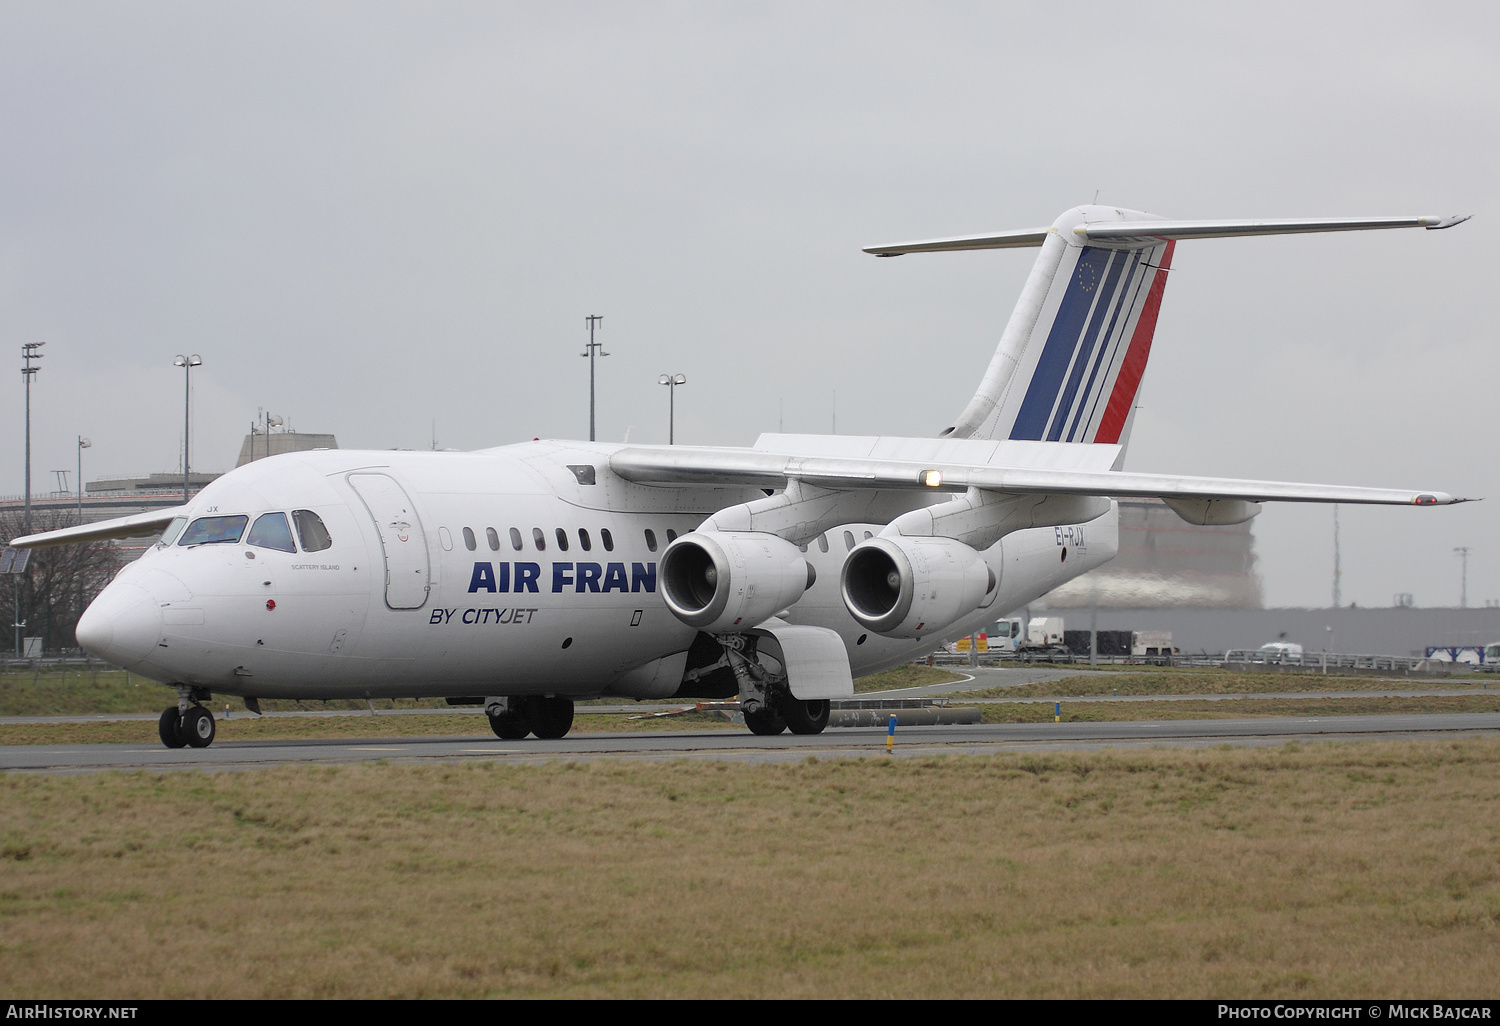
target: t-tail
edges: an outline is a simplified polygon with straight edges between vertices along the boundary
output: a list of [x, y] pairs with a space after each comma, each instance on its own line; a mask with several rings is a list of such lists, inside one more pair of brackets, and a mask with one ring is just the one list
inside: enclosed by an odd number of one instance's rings
[[883, 257], [908, 253], [1040, 246], [1040, 253], [977, 391], [957, 420], [940, 434], [955, 437], [1120, 444], [1127, 441], [1135, 403], [1145, 371], [1177, 240], [1185, 239], [1413, 227], [1444, 229], [1467, 219], [1460, 217], [1171, 221], [1143, 212], [1095, 205], [1073, 208], [1044, 228], [868, 247], [864, 251]]

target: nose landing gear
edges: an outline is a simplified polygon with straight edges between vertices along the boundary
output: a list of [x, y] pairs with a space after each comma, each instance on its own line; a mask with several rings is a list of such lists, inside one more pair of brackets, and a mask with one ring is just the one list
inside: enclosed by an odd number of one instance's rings
[[206, 748], [212, 743], [216, 735], [216, 724], [212, 713], [198, 702], [211, 700], [211, 696], [201, 688], [179, 685], [178, 689], [179, 697], [178, 704], [163, 711], [158, 723], [160, 740], [168, 749], [179, 749], [185, 747]]

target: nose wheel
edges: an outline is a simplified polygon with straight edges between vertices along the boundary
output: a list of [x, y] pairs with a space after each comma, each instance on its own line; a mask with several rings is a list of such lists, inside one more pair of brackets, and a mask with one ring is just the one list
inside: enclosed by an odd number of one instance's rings
[[176, 705], [165, 710], [159, 720], [159, 738], [168, 749], [177, 749], [185, 747], [206, 748], [212, 743], [216, 735], [216, 724], [211, 712], [202, 706], [192, 705], [183, 714]]

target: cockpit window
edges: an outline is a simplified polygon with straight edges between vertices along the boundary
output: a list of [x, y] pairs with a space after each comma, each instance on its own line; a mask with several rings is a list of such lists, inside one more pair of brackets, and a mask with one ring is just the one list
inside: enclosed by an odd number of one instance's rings
[[164, 532], [159, 540], [160, 544], [164, 546], [170, 546], [176, 539], [188, 521], [186, 517], [178, 517], [173, 519]]
[[314, 512], [307, 510], [295, 510], [292, 515], [304, 552], [322, 551], [331, 547], [332, 543], [330, 535], [320, 517]]
[[191, 546], [205, 544], [237, 543], [243, 533], [249, 518], [244, 515], [204, 517], [195, 520], [188, 526], [177, 543], [180, 546]]
[[296, 547], [293, 541], [291, 531], [284, 513], [274, 512], [264, 514], [256, 520], [246, 540], [248, 545], [272, 549], [285, 552], [296, 552]]

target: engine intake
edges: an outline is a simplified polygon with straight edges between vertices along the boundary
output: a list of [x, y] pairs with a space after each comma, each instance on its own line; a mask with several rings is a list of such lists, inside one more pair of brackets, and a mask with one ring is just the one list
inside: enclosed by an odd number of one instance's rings
[[888, 637], [917, 639], [938, 632], [978, 609], [997, 583], [994, 573], [974, 549], [948, 537], [878, 537], [861, 543], [848, 556], [841, 571], [841, 589], [844, 602], [854, 619], [871, 631]]
[[669, 609], [684, 623], [710, 633], [747, 629], [763, 622], [797, 601], [814, 582], [815, 573], [796, 546], [774, 535], [756, 532], [694, 532], [677, 538], [664, 551], [659, 564], [660, 590]]

